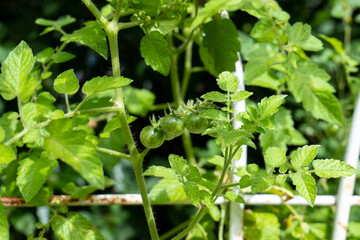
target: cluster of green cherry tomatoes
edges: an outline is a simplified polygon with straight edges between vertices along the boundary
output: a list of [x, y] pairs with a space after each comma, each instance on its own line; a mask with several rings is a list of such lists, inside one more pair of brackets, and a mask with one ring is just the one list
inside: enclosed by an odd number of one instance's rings
[[201, 117], [198, 113], [192, 112], [184, 116], [178, 116], [174, 113], [167, 114], [156, 123], [152, 122], [152, 125], [147, 126], [143, 128], [140, 134], [140, 140], [143, 145], [148, 148], [152, 149], [160, 147], [164, 142], [166, 140], [171, 140], [183, 134], [184, 130], [187, 129], [191, 133], [198, 134], [202, 133], [207, 129], [208, 125], [208, 119]]

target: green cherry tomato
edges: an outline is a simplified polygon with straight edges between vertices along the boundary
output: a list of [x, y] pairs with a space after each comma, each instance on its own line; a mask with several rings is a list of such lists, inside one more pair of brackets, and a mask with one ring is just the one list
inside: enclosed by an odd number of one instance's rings
[[143, 128], [140, 134], [140, 140], [143, 145], [148, 148], [152, 149], [160, 147], [163, 143], [165, 139], [165, 137], [163, 133], [158, 129], [154, 128], [154, 127], [149, 125]]
[[185, 121], [185, 126], [188, 130], [188, 131], [192, 133], [197, 134], [204, 132], [207, 129], [208, 125], [208, 120], [202, 117], [198, 114], [194, 113], [190, 113], [190, 114], [186, 116]]
[[170, 140], [181, 135], [184, 131], [185, 127], [185, 123], [184, 122], [181, 118], [174, 115], [166, 115], [161, 121], [160, 126], [162, 131], [164, 132], [166, 141], [167, 140]]

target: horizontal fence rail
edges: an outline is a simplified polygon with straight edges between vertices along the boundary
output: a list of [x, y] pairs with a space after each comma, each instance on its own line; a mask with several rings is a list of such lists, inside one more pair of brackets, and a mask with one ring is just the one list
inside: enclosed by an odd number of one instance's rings
[[[68, 195], [54, 195], [48, 204], [55, 206], [59, 203], [59, 199], [63, 202], [67, 202], [67, 206], [97, 206], [120, 205], [142, 205], [142, 200], [140, 194], [100, 194], [96, 195], [92, 195], [82, 198], [73, 199]], [[278, 195], [270, 194], [259, 194], [253, 195], [249, 194], [245, 194], [244, 199], [246, 203], [245, 205], [280, 205], [285, 202]], [[0, 199], [5, 207], [34, 207], [27, 204], [20, 198], [14, 197], [1, 197]], [[332, 195], [320, 195], [316, 197], [315, 206], [334, 206], [337, 202], [337, 198]], [[291, 205], [309, 205], [301, 196], [296, 195], [292, 199], [285, 201]], [[350, 197], [348, 203], [352, 206], [360, 206], [360, 195], [355, 195]], [[173, 202], [155, 203], [152, 205], [177, 205], [181, 204], [186, 205], [190, 205], [191, 203], [187, 201], [181, 202]], [[214, 203], [221, 204], [228, 201], [221, 197]]]

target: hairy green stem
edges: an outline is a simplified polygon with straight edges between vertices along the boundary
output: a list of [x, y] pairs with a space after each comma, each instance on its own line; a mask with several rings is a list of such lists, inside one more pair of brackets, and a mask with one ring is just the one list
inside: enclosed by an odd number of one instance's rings
[[[170, 69], [170, 76], [172, 89], [173, 99], [174, 97], [175, 108], [178, 108], [181, 104], [183, 101], [181, 94], [180, 88], [180, 84], [178, 66], [178, 54], [173, 51], [172, 50], [170, 57], [171, 62]], [[167, 37], [167, 41], [170, 49], [174, 49], [172, 38], [171, 34]]]
[[145, 180], [143, 176], [142, 165], [142, 160], [138, 159], [131, 159], [133, 166], [136, 179], [140, 192], [143, 201], [143, 205], [151, 237], [152, 240], [159, 240], [159, 238], [154, 217], [149, 197], [148, 196], [148, 192], [145, 184]]
[[67, 111], [68, 112], [70, 112], [71, 111], [68, 97], [68, 94], [65, 93], [65, 100]]
[[[170, 74], [171, 84], [174, 101], [175, 108], [177, 108], [182, 104], [184, 103], [183, 98], [181, 93], [179, 76], [178, 63], [178, 54], [174, 51], [172, 51], [170, 58], [171, 59]], [[193, 150], [191, 139], [191, 136], [189, 132], [185, 130], [182, 136], [183, 144], [186, 156], [189, 162], [189, 164], [194, 166], [196, 163], [194, 155]], [[172, 38], [173, 37], [169, 35], [167, 38], [167, 41], [170, 49], [174, 49]], [[191, 65], [190, 68], [191, 70]]]
[[77, 106], [74, 110], [73, 113], [76, 114], [84, 103], [87, 101], [90, 96], [86, 96]]
[[179, 240], [186, 236], [198, 223], [205, 215], [207, 213], [208, 209], [208, 208], [204, 206], [204, 207], [199, 210], [195, 216], [192, 221], [187, 228], [186, 228], [176, 236], [173, 238], [171, 239], [174, 240]]
[[[232, 161], [232, 159], [240, 148], [240, 146], [235, 148], [234, 151], [232, 146], [228, 146], [225, 150], [225, 162], [221, 175], [215, 188], [212, 194], [212, 197], [214, 201], [218, 196], [219, 191], [222, 190], [223, 181], [227, 172], [227, 170], [229, 166]], [[173, 240], [178, 240], [187, 235], [197, 224], [205, 215], [209, 209], [205, 206], [201, 206], [203, 207], [198, 211], [190, 225], [175, 237]]]
[[[115, 90], [115, 104], [118, 108], [118, 114], [127, 146], [128, 146], [131, 156], [136, 156], [139, 154], [137, 149], [129, 127], [126, 115], [122, 89], [119, 88]], [[117, 28], [116, 24], [110, 23], [107, 27], [106, 32], [108, 36], [110, 48], [113, 73], [113, 77], [120, 77], [120, 66], [119, 55], [118, 51]]]
[[110, 155], [117, 156], [115, 157], [123, 158], [129, 160], [131, 159], [130, 155], [123, 153], [113, 150], [100, 147], [96, 147], [96, 150], [100, 152], [106, 153]]
[[103, 16], [96, 6], [95, 6], [91, 0], [82, 0], [83, 2], [90, 11], [100, 23], [104, 26], [106, 26], [108, 23], [107, 19]]
[[182, 98], [185, 98], [186, 96], [188, 86], [189, 82], [192, 72], [192, 51], [193, 41], [189, 42], [186, 48], [185, 53], [184, 73], [183, 76], [181, 89], [182, 91]]
[[189, 162], [190, 165], [194, 166], [196, 165], [196, 161], [194, 155], [192, 144], [191, 135], [187, 129], [185, 129], [184, 133], [182, 135], [182, 139], [185, 153], [186, 157]]
[[118, 0], [118, 2], [115, 10], [114, 17], [112, 20], [112, 22], [118, 23], [120, 16], [122, 8], [123, 0]]
[[129, 28], [138, 26], [143, 23], [147, 21], [144, 20], [141, 20], [137, 21], [122, 23], [118, 23], [118, 27], [120, 31], [121, 30]]
[[164, 240], [169, 238], [174, 235], [181, 230], [185, 228], [189, 225], [191, 220], [186, 220], [186, 221], [180, 224], [179, 224], [172, 229], [160, 236], [160, 240]]
[[[118, 108], [118, 114], [123, 133], [130, 153], [131, 159], [130, 159], [133, 167], [137, 183], [139, 188], [148, 225], [151, 237], [152, 240], [158, 240], [159, 238], [151, 205], [148, 195], [148, 191], [146, 187], [145, 180], [143, 176], [142, 166], [144, 154], [140, 155], [137, 149], [127, 120], [124, 101], [122, 89], [120, 88], [115, 90], [115, 99], [114, 103]], [[103, 26], [108, 37], [110, 49], [112, 66], [113, 74], [114, 77], [121, 77], [119, 56], [118, 47], [118, 37], [119, 27], [117, 22], [113, 21]], [[121, 12], [121, 5], [122, 1], [119, 1], [117, 7], [118, 11]]]
[[219, 225], [218, 238], [218, 240], [223, 240], [224, 230], [226, 214], [226, 203], [225, 205], [224, 203], [220, 205], [221, 213]]

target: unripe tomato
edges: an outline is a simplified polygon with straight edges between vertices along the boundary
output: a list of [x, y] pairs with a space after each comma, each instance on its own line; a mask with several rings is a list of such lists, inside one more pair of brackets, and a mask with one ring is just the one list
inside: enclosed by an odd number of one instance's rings
[[158, 129], [154, 128], [154, 127], [149, 125], [143, 128], [140, 134], [140, 140], [143, 145], [148, 148], [152, 149], [160, 147], [163, 143], [165, 139], [165, 137], [163, 133]]
[[185, 126], [188, 130], [189, 132], [197, 134], [204, 132], [207, 129], [208, 125], [208, 120], [200, 116], [199, 114], [195, 113], [191, 113], [185, 117]]
[[181, 118], [174, 115], [166, 115], [161, 121], [160, 126], [162, 131], [164, 132], [166, 141], [167, 140], [170, 140], [181, 135], [184, 131], [185, 127], [185, 123], [184, 122]]

